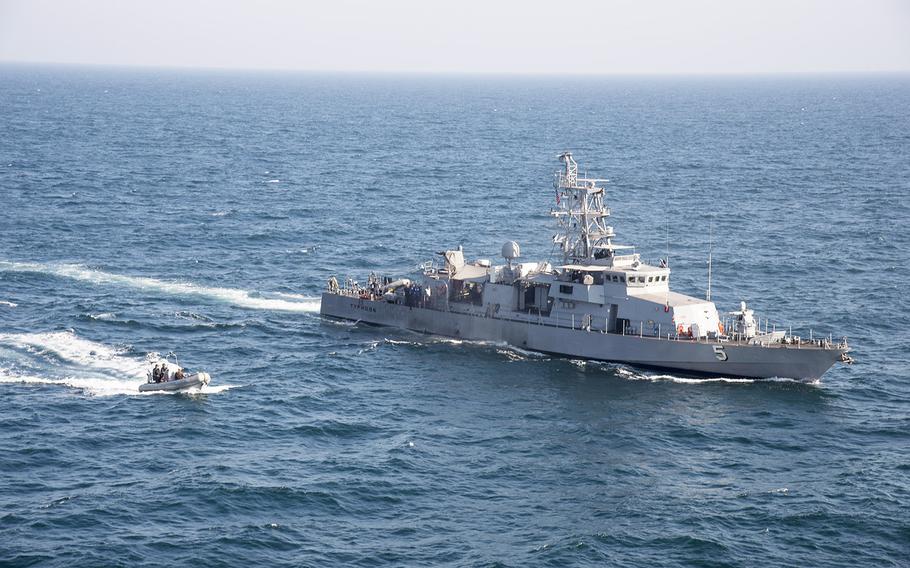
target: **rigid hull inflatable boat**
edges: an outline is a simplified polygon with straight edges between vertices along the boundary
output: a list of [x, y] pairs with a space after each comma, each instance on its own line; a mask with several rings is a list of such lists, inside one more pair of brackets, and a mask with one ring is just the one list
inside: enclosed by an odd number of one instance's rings
[[[185, 373], [184, 369], [180, 367], [176, 357], [173, 353], [169, 353], [164, 359], [150, 362], [150, 367], [147, 373], [147, 382], [139, 386], [139, 392], [154, 392], [159, 391], [168, 392], [197, 389], [209, 384], [211, 378], [208, 373], [201, 371], [190, 374]], [[174, 359], [172, 364], [169, 359], [172, 355]]]

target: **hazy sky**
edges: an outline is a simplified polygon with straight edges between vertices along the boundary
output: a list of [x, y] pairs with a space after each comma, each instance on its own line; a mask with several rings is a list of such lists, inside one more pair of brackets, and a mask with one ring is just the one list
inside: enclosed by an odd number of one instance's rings
[[542, 73], [721, 73], [872, 71], [910, 71], [910, 0], [747, 0], [626, 1], [616, 0], [538, 1], [455, 0], [443, 2], [407, 0], [239, 1], [189, 0], [0, 0], [0, 61], [272, 69]]

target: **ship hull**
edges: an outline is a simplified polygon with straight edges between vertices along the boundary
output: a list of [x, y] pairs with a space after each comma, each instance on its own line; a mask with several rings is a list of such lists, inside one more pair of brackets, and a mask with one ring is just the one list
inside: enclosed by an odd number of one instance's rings
[[470, 340], [501, 341], [517, 347], [569, 357], [614, 362], [700, 375], [762, 379], [780, 377], [812, 382], [817, 381], [841, 356], [844, 351], [834, 348], [811, 348], [779, 345], [768, 347], [743, 343], [662, 339], [558, 327], [532, 320], [518, 321], [505, 317], [486, 317], [481, 314], [469, 314], [414, 307], [326, 292], [322, 295], [321, 314], [327, 317], [401, 328], [419, 332]]

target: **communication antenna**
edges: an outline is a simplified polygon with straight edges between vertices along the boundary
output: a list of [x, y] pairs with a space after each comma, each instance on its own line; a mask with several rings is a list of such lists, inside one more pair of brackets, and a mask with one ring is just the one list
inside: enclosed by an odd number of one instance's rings
[[[669, 217], [667, 217], [666, 222], [666, 267], [669, 271], [670, 263], [670, 251], [669, 228]], [[669, 286], [668, 284], [665, 304], [669, 309]], [[669, 209], [665, 206], [664, 210], [666, 211]]]
[[712, 216], [709, 231], [709, 245], [708, 268], [708, 276], [706, 298], [707, 302], [711, 300], [711, 286], [712, 264], [713, 240], [713, 218]]

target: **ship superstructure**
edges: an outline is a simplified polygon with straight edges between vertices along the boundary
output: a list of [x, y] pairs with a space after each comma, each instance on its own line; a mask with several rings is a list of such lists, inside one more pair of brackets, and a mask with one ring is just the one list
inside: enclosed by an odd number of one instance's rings
[[495, 265], [488, 260], [466, 261], [461, 247], [440, 253], [441, 259], [425, 263], [415, 279], [396, 279], [371, 274], [364, 285], [349, 279], [340, 285], [333, 276], [322, 297], [322, 315], [466, 339], [501, 341], [523, 348], [566, 356], [608, 361], [701, 374], [753, 378], [786, 377], [815, 381], [838, 360], [848, 361], [846, 340], [835, 343], [832, 338], [803, 339], [758, 321], [743, 302], [738, 311], [721, 315], [713, 302], [670, 291], [671, 270], [667, 259], [655, 266], [644, 263], [631, 245], [614, 244], [615, 234], [605, 202], [605, 180], [582, 177], [570, 152], [560, 155], [564, 167], [555, 175], [556, 205], [551, 211], [559, 229], [553, 240], [560, 253], [562, 263], [521, 262], [520, 246], [511, 240], [501, 247], [505, 264]]

